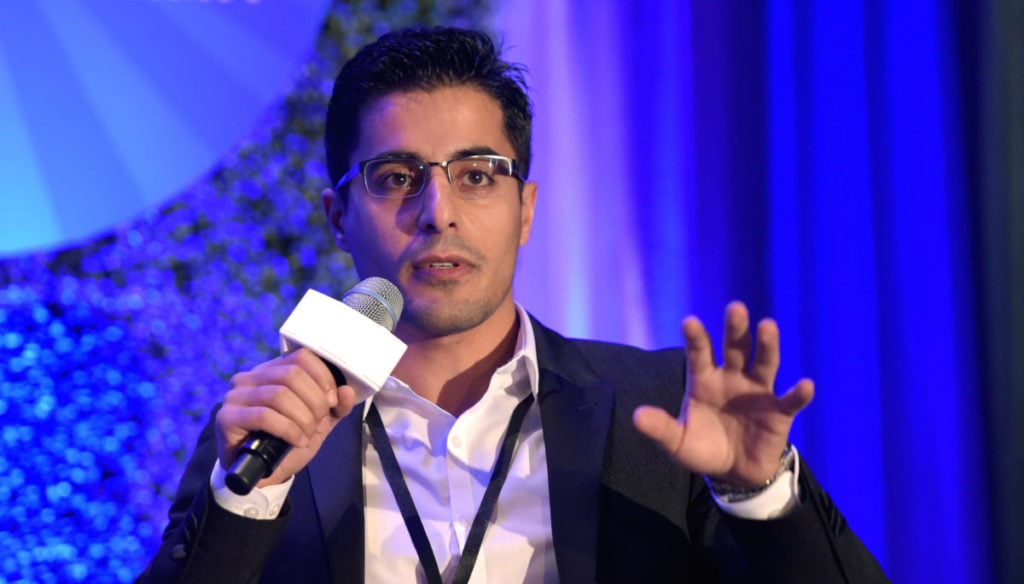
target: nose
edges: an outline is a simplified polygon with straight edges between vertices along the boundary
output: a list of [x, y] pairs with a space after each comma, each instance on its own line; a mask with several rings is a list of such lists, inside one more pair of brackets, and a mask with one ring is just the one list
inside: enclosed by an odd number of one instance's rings
[[457, 211], [455, 200], [458, 196], [454, 191], [454, 186], [449, 182], [444, 169], [438, 167], [431, 168], [426, 178], [426, 183], [419, 197], [420, 201], [420, 211], [418, 221], [419, 228], [424, 231], [438, 233], [455, 228]]

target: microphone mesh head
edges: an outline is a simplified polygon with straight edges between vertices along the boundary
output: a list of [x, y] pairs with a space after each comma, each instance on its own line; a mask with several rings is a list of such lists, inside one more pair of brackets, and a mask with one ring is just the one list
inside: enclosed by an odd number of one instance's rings
[[401, 314], [404, 304], [404, 300], [401, 293], [396, 286], [386, 279], [378, 277], [371, 277], [362, 281], [343, 295], [342, 302], [393, 333]]

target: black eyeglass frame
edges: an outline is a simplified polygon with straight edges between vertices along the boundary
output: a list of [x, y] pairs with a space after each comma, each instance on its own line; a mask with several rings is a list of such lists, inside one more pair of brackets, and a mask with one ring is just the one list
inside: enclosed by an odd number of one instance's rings
[[366, 166], [375, 162], [385, 162], [389, 161], [398, 162], [417, 163], [427, 173], [431, 167], [437, 166], [443, 169], [450, 185], [455, 183], [449, 167], [453, 163], [468, 160], [475, 160], [488, 161], [494, 167], [494, 161], [501, 161], [508, 165], [510, 176], [522, 183], [526, 182], [520, 172], [518, 161], [509, 157], [493, 154], [471, 154], [457, 157], [449, 160], [436, 162], [404, 157], [380, 157], [368, 159], [355, 163], [339, 180], [334, 189], [339, 190], [354, 179], [357, 175], [362, 174], [364, 179], [364, 186], [368, 194], [376, 198], [392, 199], [406, 199], [415, 197], [421, 194], [429, 181], [425, 176], [417, 192], [398, 197], [391, 197], [375, 194], [369, 185], [365, 170]]

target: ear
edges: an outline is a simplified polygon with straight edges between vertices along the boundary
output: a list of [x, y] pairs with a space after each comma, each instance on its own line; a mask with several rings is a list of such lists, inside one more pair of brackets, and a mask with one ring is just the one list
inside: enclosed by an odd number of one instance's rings
[[326, 218], [331, 230], [338, 248], [347, 253], [349, 252], [349, 247], [344, 233], [343, 222], [345, 207], [341, 196], [333, 190], [329, 188], [322, 191], [322, 199]]
[[526, 244], [529, 239], [532, 228], [537, 192], [537, 183], [533, 182], [527, 182], [524, 186], [520, 202], [521, 222], [521, 228], [519, 242], [520, 246]]

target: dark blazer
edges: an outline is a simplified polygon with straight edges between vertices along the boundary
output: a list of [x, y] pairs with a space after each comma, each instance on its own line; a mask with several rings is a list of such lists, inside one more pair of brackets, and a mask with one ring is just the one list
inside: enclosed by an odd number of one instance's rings
[[[723, 514], [713, 502], [702, 478], [674, 464], [632, 426], [632, 411], [641, 404], [653, 404], [677, 413], [683, 394], [685, 358], [681, 349], [650, 351], [614, 344], [566, 339], [534, 321], [540, 374], [538, 397], [547, 456], [553, 542], [561, 582], [780, 582], [811, 583], [888, 581], [880, 567], [855, 535], [803, 463], [800, 471], [801, 507], [784, 518], [768, 521], [747, 521]], [[362, 582], [364, 571], [361, 407], [340, 422], [311, 463], [297, 476], [281, 516], [275, 521], [253, 521], [225, 512], [214, 503], [207, 483], [216, 455], [212, 420], [203, 431], [177, 492], [161, 547], [140, 580], [156, 582]]]

